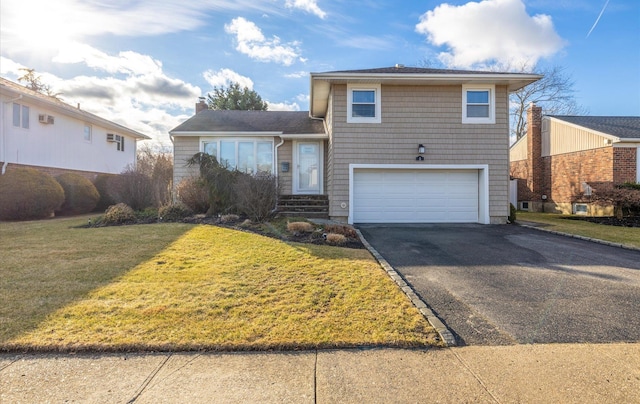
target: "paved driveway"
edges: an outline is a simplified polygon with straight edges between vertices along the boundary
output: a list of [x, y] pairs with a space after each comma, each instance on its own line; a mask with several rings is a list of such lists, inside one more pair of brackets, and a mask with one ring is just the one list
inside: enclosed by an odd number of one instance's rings
[[363, 225], [359, 227], [366, 239], [406, 280], [455, 335], [460, 345], [497, 345], [517, 343], [528, 343], [640, 341], [640, 252], [613, 247], [510, 225], [466, 225]]

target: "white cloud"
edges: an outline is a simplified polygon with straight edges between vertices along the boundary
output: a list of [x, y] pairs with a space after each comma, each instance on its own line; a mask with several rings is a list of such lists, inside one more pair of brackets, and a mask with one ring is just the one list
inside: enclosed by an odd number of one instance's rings
[[290, 73], [283, 75], [287, 78], [300, 78], [307, 77], [309, 76], [309, 72], [303, 71], [299, 71]]
[[315, 15], [322, 19], [326, 18], [326, 12], [321, 9], [317, 4], [317, 0], [286, 0], [285, 7], [291, 8], [295, 8], [300, 9], [307, 12]]
[[427, 36], [429, 42], [437, 46], [446, 46], [448, 50], [439, 54], [439, 59], [448, 66], [468, 68], [480, 64], [496, 63], [506, 65], [534, 65], [539, 59], [551, 56], [557, 52], [564, 46], [564, 42], [555, 31], [550, 16], [541, 14], [532, 16], [528, 15], [522, 0], [485, 0], [480, 2], [472, 2], [459, 6], [453, 6], [445, 3], [422, 15], [416, 27], [416, 31]]
[[292, 64], [295, 60], [299, 58], [298, 43], [294, 42], [282, 45], [280, 39], [276, 35], [271, 39], [265, 38], [260, 29], [256, 24], [241, 17], [237, 17], [231, 21], [231, 23], [225, 25], [225, 31], [236, 36], [237, 45], [236, 49], [240, 52], [254, 59], [264, 62], [275, 62], [288, 66]]
[[238, 73], [226, 68], [224, 68], [217, 71], [208, 70], [203, 73], [203, 76], [208, 83], [213, 87], [228, 87], [232, 83], [239, 83], [242, 88], [246, 87], [253, 90], [253, 81], [249, 77], [243, 76]]
[[267, 101], [269, 111], [300, 111], [300, 106], [296, 103], [295, 102], [291, 103], [284, 102], [278, 103], [274, 103]]
[[162, 69], [162, 63], [146, 55], [131, 51], [125, 51], [121, 52], [116, 56], [112, 56], [105, 53], [88, 45], [76, 42], [72, 42], [62, 46], [58, 53], [52, 60], [53, 62], [70, 64], [83, 63], [96, 70], [100, 70], [110, 73], [121, 73], [139, 75], [160, 73]]
[[24, 73], [20, 70], [27, 67], [14, 61], [10, 59], [0, 56], [0, 74], [4, 76], [10, 75], [15, 76], [20, 76]]

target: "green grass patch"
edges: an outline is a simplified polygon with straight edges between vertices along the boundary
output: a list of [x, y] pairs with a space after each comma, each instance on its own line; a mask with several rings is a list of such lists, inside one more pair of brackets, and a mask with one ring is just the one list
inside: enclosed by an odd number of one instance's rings
[[527, 221], [542, 224], [544, 228], [560, 232], [578, 235], [593, 238], [640, 248], [640, 228], [613, 226], [589, 222], [584, 220], [568, 219], [569, 216], [560, 214], [523, 212], [519, 211], [517, 214], [517, 221]]
[[287, 243], [255, 234], [206, 225], [160, 224], [82, 229], [69, 228], [70, 221], [44, 221], [25, 223], [0, 223], [0, 238], [13, 240], [0, 246], [0, 292], [10, 304], [0, 308], [0, 349], [54, 351], [98, 350], [103, 351], [132, 350], [250, 350], [370, 346], [419, 347], [438, 344], [435, 332], [373, 259], [367, 251], [306, 244]]

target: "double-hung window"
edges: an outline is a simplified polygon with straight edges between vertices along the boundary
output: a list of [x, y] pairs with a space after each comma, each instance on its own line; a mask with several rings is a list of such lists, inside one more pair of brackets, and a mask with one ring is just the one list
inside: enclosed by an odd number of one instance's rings
[[348, 123], [381, 123], [381, 85], [361, 85], [349, 84], [347, 87], [347, 105], [348, 103], [347, 120]]
[[464, 85], [462, 90], [462, 123], [495, 124], [495, 86], [486, 86], [482, 85], [478, 86], [474, 86]]
[[13, 126], [20, 127], [25, 129], [29, 129], [29, 107], [27, 106], [15, 103], [13, 105]]
[[260, 172], [273, 173], [273, 169], [274, 165], [273, 160], [274, 155], [273, 150], [273, 141], [269, 140], [245, 138], [233, 139], [228, 139], [221, 138], [217, 139], [207, 139], [202, 142], [202, 152], [215, 156], [220, 164], [232, 170], [235, 169], [242, 172], [251, 174]]

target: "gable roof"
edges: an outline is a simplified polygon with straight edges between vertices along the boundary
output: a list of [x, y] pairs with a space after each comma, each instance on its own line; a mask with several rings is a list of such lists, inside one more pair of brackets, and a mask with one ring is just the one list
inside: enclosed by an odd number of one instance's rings
[[277, 135], [282, 134], [286, 135], [301, 134], [325, 134], [323, 121], [310, 118], [308, 111], [253, 111], [231, 110], [205, 110], [198, 113], [169, 132], [172, 135], [187, 135], [208, 133], [212, 134], [217, 133], [269, 134]]
[[640, 139], [640, 116], [575, 116], [553, 115], [548, 116], [553, 118], [599, 132], [609, 135], [615, 136], [621, 139], [632, 139], [636, 140]]
[[150, 139], [150, 137], [141, 133], [111, 121], [107, 120], [96, 115], [72, 106], [61, 101], [53, 97], [40, 93], [1, 77], [0, 78], [0, 93], [9, 95], [11, 97], [20, 97], [43, 107], [68, 116], [94, 124], [99, 125], [108, 130], [116, 131], [122, 134], [125, 134], [137, 139]]
[[523, 73], [495, 72], [463, 70], [405, 67], [401, 65], [396, 66], [370, 69], [335, 71], [320, 73], [311, 73], [311, 83], [310, 106], [311, 115], [315, 117], [325, 117], [331, 84], [357, 83], [406, 85], [452, 85], [473, 84], [506, 85], [509, 91], [515, 91], [542, 78], [542, 75]]

